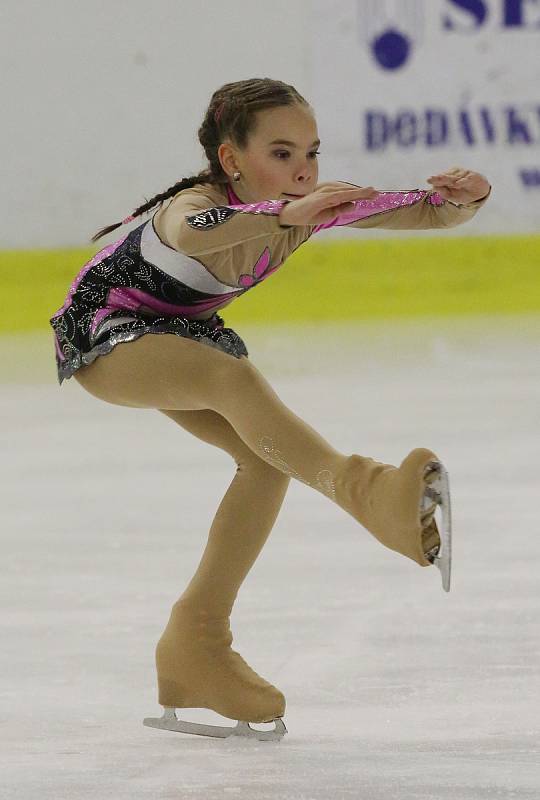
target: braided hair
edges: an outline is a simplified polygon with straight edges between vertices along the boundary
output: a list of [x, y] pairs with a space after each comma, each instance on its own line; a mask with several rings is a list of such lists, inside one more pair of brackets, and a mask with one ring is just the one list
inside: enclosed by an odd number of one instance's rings
[[196, 175], [182, 179], [163, 192], [146, 201], [121, 222], [104, 227], [90, 239], [93, 243], [106, 234], [131, 221], [184, 189], [189, 188], [199, 183], [210, 183], [214, 185], [227, 185], [228, 178], [221, 165], [217, 151], [221, 143], [229, 137], [242, 151], [247, 147], [248, 139], [256, 124], [255, 113], [269, 108], [292, 105], [296, 103], [309, 105], [293, 86], [280, 81], [267, 78], [256, 78], [223, 84], [212, 96], [203, 121], [198, 131], [198, 137], [208, 160], [208, 167]]

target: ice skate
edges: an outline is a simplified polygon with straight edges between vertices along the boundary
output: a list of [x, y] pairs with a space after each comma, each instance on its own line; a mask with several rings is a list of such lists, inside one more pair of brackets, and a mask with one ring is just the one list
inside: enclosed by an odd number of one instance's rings
[[[412, 559], [422, 566], [436, 565], [441, 572], [443, 589], [449, 592], [451, 561], [451, 525], [449, 488], [447, 472], [436, 455], [426, 448], [415, 448], [402, 462], [399, 468], [354, 454], [348, 458], [345, 470], [335, 480], [336, 502], [356, 519], [384, 545]], [[439, 532], [434, 516], [439, 505], [442, 513], [442, 538]]]
[[[226, 738], [232, 735], [268, 740], [280, 740], [287, 731], [282, 719], [285, 709], [285, 697], [279, 690], [256, 673], [237, 652], [231, 649], [232, 637], [228, 617], [209, 617], [205, 612], [193, 611], [179, 601], [173, 607], [169, 622], [155, 649], [160, 703], [165, 710], [161, 718], [146, 718], [142, 724], [161, 729], [221, 738]], [[184, 721], [177, 718], [176, 710], [183, 708], [205, 708], [236, 721], [236, 726], [215, 726]], [[274, 722], [274, 730], [260, 730], [250, 727], [250, 723], [267, 723]]]
[[[424, 525], [431, 517], [431, 523], [435, 528], [441, 542], [426, 552], [426, 558], [440, 570], [443, 588], [446, 592], [450, 592], [451, 564], [451, 511], [448, 473], [441, 462], [434, 462], [426, 467], [425, 481], [428, 485], [425, 490], [424, 497], [422, 503], [421, 513]], [[437, 506], [441, 507], [442, 520], [440, 534], [433, 518]], [[424, 529], [429, 531], [429, 526]]]
[[190, 722], [179, 720], [176, 714], [176, 709], [165, 707], [162, 717], [156, 718], [145, 718], [142, 723], [147, 726], [172, 731], [218, 738], [227, 738], [231, 736], [238, 736], [256, 739], [260, 741], [277, 741], [283, 738], [287, 730], [281, 718], [274, 719], [274, 730], [264, 731], [252, 728], [249, 722], [240, 721], [234, 726], [220, 726]]

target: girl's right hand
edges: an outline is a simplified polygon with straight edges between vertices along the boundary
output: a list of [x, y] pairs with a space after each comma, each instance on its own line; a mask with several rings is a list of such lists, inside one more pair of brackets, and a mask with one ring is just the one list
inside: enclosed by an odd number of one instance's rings
[[361, 187], [341, 182], [329, 182], [318, 185], [312, 192], [301, 198], [289, 201], [282, 209], [279, 216], [281, 225], [317, 225], [331, 220], [343, 213], [352, 210], [355, 201], [359, 199], [375, 199], [379, 193], [372, 186], [366, 187]]

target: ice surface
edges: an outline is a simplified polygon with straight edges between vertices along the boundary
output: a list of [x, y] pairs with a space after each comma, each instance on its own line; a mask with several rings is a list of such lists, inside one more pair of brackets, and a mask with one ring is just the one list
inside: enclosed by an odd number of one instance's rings
[[[439, 455], [449, 471], [453, 502], [454, 548], [452, 591], [444, 594], [436, 568], [423, 568], [383, 547], [341, 509], [304, 484], [292, 481], [274, 530], [240, 592], [231, 620], [235, 647], [257, 671], [280, 688], [287, 698], [287, 735], [280, 743], [208, 739], [144, 728], [142, 718], [161, 715], [155, 686], [154, 648], [172, 606], [195, 571], [215, 511], [235, 472], [230, 456], [201, 442], [158, 412], [107, 405], [86, 393], [74, 380], [57, 386], [51, 336], [42, 335], [1, 338], [2, 567], [1, 572], [0, 798], [7, 800], [245, 798], [256, 800], [396, 799], [478, 800], [540, 797], [540, 523], [540, 316], [533, 316], [277, 328], [238, 327], [256, 364], [288, 406], [345, 454], [355, 452], [397, 465], [413, 447], [427, 446]], [[209, 711], [188, 711], [184, 719], [231, 723]]]

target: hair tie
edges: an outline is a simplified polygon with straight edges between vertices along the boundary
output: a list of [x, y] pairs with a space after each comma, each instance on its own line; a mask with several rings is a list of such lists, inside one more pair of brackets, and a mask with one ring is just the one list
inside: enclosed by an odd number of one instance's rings
[[125, 224], [131, 222], [134, 218], [135, 220], [135, 215], [131, 214], [133, 215], [130, 215], [123, 220], [121, 224]]
[[219, 106], [214, 115], [215, 121], [217, 124], [223, 112], [225, 103], [223, 101]]

